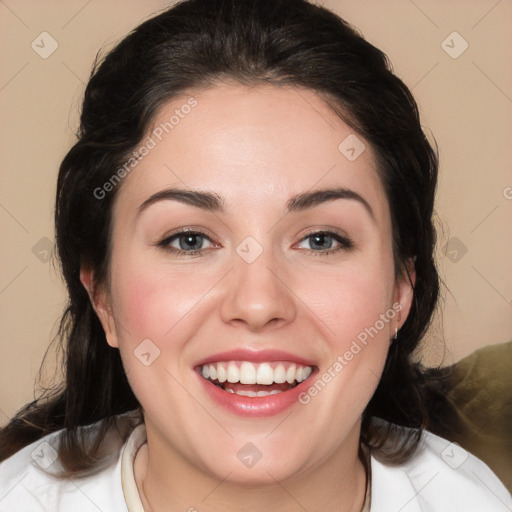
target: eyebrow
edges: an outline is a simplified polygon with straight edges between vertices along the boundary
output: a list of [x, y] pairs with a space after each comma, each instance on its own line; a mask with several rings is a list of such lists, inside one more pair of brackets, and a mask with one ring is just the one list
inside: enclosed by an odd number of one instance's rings
[[338, 199], [343, 199], [354, 200], [362, 204], [374, 221], [376, 220], [375, 215], [369, 203], [358, 193], [350, 189], [343, 187], [336, 188], [327, 188], [309, 192], [302, 193], [292, 197], [287, 203], [287, 208], [290, 212], [303, 210], [315, 207], [323, 203]]
[[[139, 206], [137, 212], [137, 216], [145, 209], [155, 203], [167, 200], [173, 200], [199, 208], [206, 211], [217, 212], [224, 212], [224, 200], [218, 195], [211, 192], [195, 190], [187, 190], [179, 188], [170, 188], [158, 192], [152, 195]], [[294, 196], [287, 201], [286, 206], [288, 212], [294, 212], [306, 210], [317, 206], [323, 203], [338, 199], [343, 199], [354, 200], [363, 205], [374, 221], [375, 215], [369, 203], [358, 193], [350, 189], [342, 187], [337, 188], [328, 188], [312, 191], [305, 192]]]
[[222, 212], [224, 211], [222, 198], [216, 194], [209, 192], [188, 190], [177, 188], [170, 188], [155, 193], [142, 203], [138, 208], [137, 215], [154, 203], [166, 200], [173, 200], [199, 208], [207, 211], [218, 212]]

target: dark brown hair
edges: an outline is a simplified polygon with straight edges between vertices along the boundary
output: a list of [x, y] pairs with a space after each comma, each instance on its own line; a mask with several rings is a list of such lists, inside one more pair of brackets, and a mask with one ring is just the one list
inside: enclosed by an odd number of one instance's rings
[[[98, 446], [104, 434], [117, 422], [115, 416], [140, 407], [127, 381], [118, 351], [106, 343], [104, 332], [79, 277], [81, 264], [93, 269], [96, 284], [103, 284], [108, 274], [110, 235], [113, 203], [120, 186], [100, 199], [94, 194], [124, 163], [147, 133], [159, 108], [175, 96], [224, 81], [250, 85], [261, 83], [292, 86], [316, 91], [340, 117], [371, 144], [378, 158], [379, 172], [391, 210], [394, 256], [397, 275], [406, 275], [405, 262], [414, 261], [416, 276], [413, 306], [397, 341], [393, 341], [381, 381], [362, 418], [362, 441], [373, 448], [374, 454], [397, 464], [406, 460], [415, 452], [422, 430], [428, 426], [429, 387], [423, 369], [410, 358], [428, 328], [438, 299], [439, 281], [434, 259], [435, 232], [432, 219], [438, 165], [437, 156], [421, 128], [417, 106], [408, 88], [393, 74], [386, 56], [360, 36], [356, 30], [332, 12], [303, 0], [186, 0], [141, 24], [112, 50], [94, 70], [85, 91], [78, 138], [60, 165], [55, 210], [56, 244], [70, 300], [60, 324], [60, 338], [64, 347], [65, 381], [19, 411], [7, 426], [0, 430], [0, 461], [46, 434], [62, 429], [59, 457], [69, 475], [93, 471], [100, 461]], [[80, 426], [89, 425], [103, 419], [95, 444], [85, 447]]]

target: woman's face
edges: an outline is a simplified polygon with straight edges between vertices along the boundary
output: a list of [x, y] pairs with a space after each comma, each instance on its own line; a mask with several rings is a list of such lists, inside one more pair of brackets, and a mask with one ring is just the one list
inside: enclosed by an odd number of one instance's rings
[[405, 322], [412, 296], [405, 280], [395, 279], [389, 206], [377, 173], [373, 149], [326, 106], [320, 97], [311, 91], [265, 85], [252, 88], [222, 84], [172, 101], [160, 110], [146, 144], [147, 151], [121, 185], [114, 209], [109, 291], [95, 302], [110, 345], [119, 348], [130, 384], [145, 412], [150, 457], [170, 460], [218, 478], [241, 482], [264, 482], [304, 475], [331, 459], [357, 453], [361, 415], [378, 383], [395, 329]]

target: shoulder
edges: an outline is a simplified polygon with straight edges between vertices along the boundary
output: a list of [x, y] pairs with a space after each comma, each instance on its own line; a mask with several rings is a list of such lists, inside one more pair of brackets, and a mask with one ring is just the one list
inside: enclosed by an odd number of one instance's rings
[[512, 498], [502, 483], [486, 464], [457, 445], [425, 431], [421, 448], [416, 456], [406, 464], [394, 467], [383, 464], [372, 457], [372, 512], [388, 512], [399, 510], [403, 512], [479, 512], [483, 511], [504, 512], [512, 510]]
[[[62, 512], [72, 510], [76, 512], [85, 512], [103, 510], [127, 511], [121, 481], [121, 454], [124, 446], [122, 442], [109, 443], [110, 448], [109, 461], [102, 469], [89, 476], [77, 478], [60, 478], [54, 474], [62, 470], [57, 454], [62, 430], [48, 435], [22, 449], [0, 464], [0, 511], [5, 512]], [[86, 428], [96, 429], [97, 424]], [[125, 419], [120, 417], [122, 423], [126, 423]]]

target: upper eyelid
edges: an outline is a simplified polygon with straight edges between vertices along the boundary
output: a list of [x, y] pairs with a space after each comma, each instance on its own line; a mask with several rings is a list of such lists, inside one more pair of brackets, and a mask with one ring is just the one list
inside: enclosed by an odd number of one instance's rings
[[[352, 238], [342, 232], [333, 231], [329, 230], [317, 230], [319, 231], [314, 231], [306, 234], [296, 243], [300, 243], [312, 236], [319, 234], [331, 236], [334, 239], [340, 244], [345, 246], [348, 248], [354, 248], [354, 243]], [[314, 252], [320, 252], [319, 250]]]
[[191, 227], [193, 228], [179, 228], [165, 235], [161, 238], [162, 242], [167, 241], [175, 237], [176, 237], [188, 234], [195, 234], [203, 236], [207, 238], [213, 242], [213, 235], [208, 233], [208, 231], [201, 228]]
[[318, 228], [307, 232], [303, 234], [299, 240], [300, 241], [304, 240], [304, 239], [317, 234], [322, 234], [331, 236], [346, 240], [352, 242], [352, 238], [345, 231], [334, 228]]
[[335, 235], [348, 237], [342, 230], [338, 230], [334, 228], [315, 228], [310, 231], [305, 231], [307, 232], [303, 234], [301, 239], [310, 236], [317, 234], [322, 234]]

